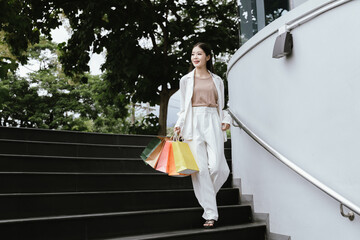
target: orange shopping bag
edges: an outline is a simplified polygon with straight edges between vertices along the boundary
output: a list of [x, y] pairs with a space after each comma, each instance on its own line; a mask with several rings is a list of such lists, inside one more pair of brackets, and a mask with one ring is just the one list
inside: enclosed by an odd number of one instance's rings
[[168, 169], [168, 162], [170, 151], [171, 145], [171, 141], [169, 140], [165, 140], [165, 142], [161, 152], [158, 159], [157, 164], [155, 169], [162, 172], [167, 173]]
[[170, 147], [168, 161], [168, 166], [167, 164], [168, 169], [167, 172], [169, 176], [181, 177], [188, 176], [187, 174], [178, 173], [176, 169], [176, 165], [174, 157], [173, 146], [173, 144], [176, 142], [171, 141], [170, 144], [171, 142], [169, 149]]

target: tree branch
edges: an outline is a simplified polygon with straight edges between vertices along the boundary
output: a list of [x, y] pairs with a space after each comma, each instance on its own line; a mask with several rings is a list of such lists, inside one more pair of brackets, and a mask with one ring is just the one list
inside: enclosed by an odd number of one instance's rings
[[153, 46], [153, 47], [156, 52], [158, 51], [158, 45], [157, 47], [155, 36], [153, 32], [149, 33]]

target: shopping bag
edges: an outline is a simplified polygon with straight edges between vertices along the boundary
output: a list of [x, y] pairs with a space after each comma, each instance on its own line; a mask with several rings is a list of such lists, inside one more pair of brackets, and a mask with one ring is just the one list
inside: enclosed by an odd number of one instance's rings
[[169, 152], [168, 163], [167, 168], [167, 172], [169, 176], [178, 177], [183, 177], [188, 176], [188, 174], [178, 173], [176, 169], [176, 165], [174, 157], [173, 146], [174, 142], [175, 143], [177, 142], [171, 141]]
[[154, 149], [145, 161], [148, 164], [152, 167], [155, 168], [156, 166], [160, 155], [165, 143], [165, 139], [162, 139], [161, 143]]
[[171, 154], [172, 157], [172, 153], [170, 152], [172, 141], [168, 140], [165, 140], [165, 142], [160, 154], [158, 158], [158, 161], [155, 169], [162, 172], [167, 173], [168, 171], [168, 162], [170, 154]]
[[199, 169], [192, 153], [190, 149], [190, 148], [186, 142], [185, 142], [176, 141], [172, 142], [172, 147], [174, 158], [176, 168], [176, 172], [182, 174], [191, 174], [199, 171]]
[[155, 137], [157, 138], [152, 139], [149, 143], [145, 148], [141, 154], [140, 157], [141, 157], [143, 161], [147, 161], [146, 160], [150, 155], [161, 143], [162, 139], [158, 138], [160, 137]]
[[147, 164], [154, 168], [155, 168], [156, 165], [160, 154], [165, 142], [166, 141], [164, 140], [169, 138], [161, 137], [157, 137], [153, 139], [152, 139], [143, 151], [140, 156], [144, 161]]

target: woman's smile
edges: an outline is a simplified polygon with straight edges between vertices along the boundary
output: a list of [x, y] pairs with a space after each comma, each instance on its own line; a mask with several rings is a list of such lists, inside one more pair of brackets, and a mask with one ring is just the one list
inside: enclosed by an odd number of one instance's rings
[[194, 66], [194, 67], [199, 68], [199, 67], [201, 68], [206, 66], [206, 62], [208, 61], [210, 57], [206, 56], [205, 52], [201, 48], [197, 47], [195, 47], [192, 52], [191, 56], [191, 60]]

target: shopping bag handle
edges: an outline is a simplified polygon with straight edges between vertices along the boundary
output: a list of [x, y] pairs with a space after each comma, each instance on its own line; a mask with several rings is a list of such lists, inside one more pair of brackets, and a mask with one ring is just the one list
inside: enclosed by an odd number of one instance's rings
[[170, 139], [174, 141], [181, 141], [182, 142], [183, 141], [182, 136], [178, 134], [175, 132], [174, 132]]

